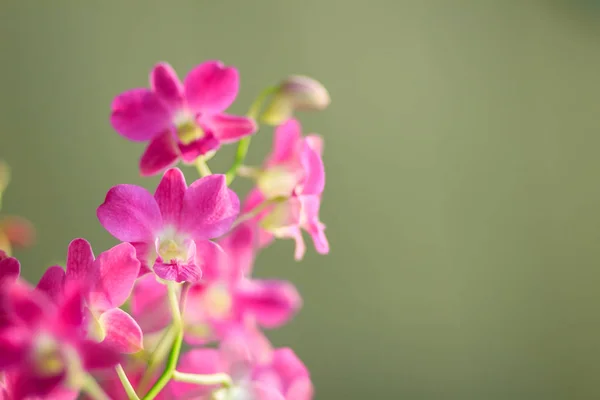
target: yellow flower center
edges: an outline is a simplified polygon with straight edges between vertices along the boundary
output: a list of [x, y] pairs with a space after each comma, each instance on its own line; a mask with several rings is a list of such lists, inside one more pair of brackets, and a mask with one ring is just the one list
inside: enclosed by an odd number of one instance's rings
[[273, 167], [265, 170], [260, 173], [257, 180], [257, 185], [260, 190], [265, 196], [266, 198], [271, 199], [279, 197], [289, 197], [292, 193], [298, 182], [298, 179], [296, 175], [284, 167]]
[[206, 310], [209, 315], [214, 318], [223, 318], [228, 315], [232, 307], [232, 299], [226, 287], [219, 285], [215, 285], [208, 288], [203, 298], [203, 302]]
[[65, 366], [64, 358], [59, 349], [58, 344], [54, 339], [46, 335], [40, 335], [36, 341], [34, 349], [34, 359], [37, 373], [44, 376], [52, 376], [60, 374], [64, 370]]
[[188, 144], [204, 136], [204, 132], [200, 126], [195, 122], [193, 116], [186, 112], [181, 112], [176, 115], [174, 119], [174, 123], [177, 128], [177, 134], [180, 140], [184, 144]]

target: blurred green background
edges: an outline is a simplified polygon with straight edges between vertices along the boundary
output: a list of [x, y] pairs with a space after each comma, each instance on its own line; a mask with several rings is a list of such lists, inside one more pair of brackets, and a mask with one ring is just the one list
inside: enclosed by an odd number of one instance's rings
[[[168, 60], [182, 75], [203, 60], [217, 58], [240, 68], [243, 88], [231, 112], [243, 113], [259, 90], [291, 73], [308, 74], [324, 82], [334, 100], [326, 112], [300, 115], [306, 130], [320, 132], [326, 139], [325, 158], [328, 180], [322, 211], [332, 249], [330, 256], [317, 256], [311, 246], [303, 264], [293, 262], [291, 241], [279, 242], [258, 258], [257, 274], [293, 279], [305, 297], [305, 308], [290, 325], [269, 335], [277, 345], [291, 345], [311, 368], [319, 399], [600, 399], [600, 211], [600, 132], [600, 7], [593, 1], [380, 0], [230, 1], [5, 1], [0, 2], [0, 155], [13, 167], [13, 181], [5, 195], [3, 212], [29, 217], [38, 229], [37, 245], [19, 253], [26, 277], [36, 281], [49, 264], [64, 259], [69, 240], [85, 236], [99, 253], [116, 243], [96, 221], [95, 211], [112, 185], [132, 182], [153, 189], [159, 178], [141, 179], [136, 166], [144, 145], [128, 142], [112, 131], [108, 120], [111, 98], [127, 88], [147, 85], [147, 75], [154, 62]], [[258, 164], [270, 147], [273, 131], [265, 128], [254, 138], [250, 162]], [[234, 151], [228, 146], [210, 163], [214, 171], [225, 171]], [[236, 189], [248, 190], [248, 183], [236, 182]], [[185, 169], [190, 181], [196, 171]]]

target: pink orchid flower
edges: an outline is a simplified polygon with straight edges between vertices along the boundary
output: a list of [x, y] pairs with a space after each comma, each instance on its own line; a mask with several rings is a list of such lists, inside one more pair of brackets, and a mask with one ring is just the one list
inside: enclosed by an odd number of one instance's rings
[[[229, 331], [237, 329], [251, 322], [266, 328], [274, 328], [282, 325], [292, 318], [301, 306], [302, 300], [295, 287], [290, 283], [283, 281], [250, 279], [246, 275], [250, 270], [256, 253], [252, 229], [246, 225], [241, 225], [219, 242], [223, 250], [214, 247], [211, 253], [205, 253], [206, 263], [202, 280], [191, 286], [188, 293], [184, 313], [186, 341], [193, 344], [200, 344], [223, 338]], [[134, 289], [132, 300], [132, 313], [144, 329], [155, 330], [163, 328], [169, 321], [165, 287], [153, 279], [141, 281]]]
[[84, 371], [96, 370], [115, 366], [120, 360], [120, 354], [109, 345], [86, 339], [83, 306], [83, 298], [81, 292], [74, 286], [64, 296], [63, 301], [58, 305], [48, 297], [44, 291], [34, 289], [20, 280], [15, 281], [14, 266], [10, 266], [7, 280], [5, 258], [0, 268], [5, 271], [0, 293], [2, 304], [0, 328], [0, 372], [6, 373], [7, 385], [5, 392], [12, 399], [18, 400], [37, 397], [48, 398], [50, 393], [62, 393], [63, 389], [76, 390]]
[[218, 251], [218, 246], [209, 239], [221, 236], [229, 230], [239, 212], [239, 200], [236, 194], [226, 186], [225, 175], [212, 175], [197, 180], [188, 187], [182, 172], [177, 168], [166, 171], [153, 196], [144, 188], [132, 185], [118, 185], [109, 190], [104, 203], [97, 210], [98, 219], [107, 231], [119, 240], [132, 243], [136, 247], [138, 259], [142, 262], [142, 273], [152, 270], [161, 279], [180, 282], [195, 282], [200, 278], [207, 261], [206, 255]]
[[257, 128], [255, 122], [249, 118], [223, 113], [236, 99], [239, 88], [239, 75], [237, 69], [225, 66], [221, 61], [208, 61], [199, 65], [189, 72], [182, 84], [173, 68], [168, 63], [160, 63], [155, 66], [150, 75], [150, 89], [140, 88], [127, 91], [116, 97], [112, 104], [111, 122], [115, 130], [124, 137], [133, 141], [151, 141], [140, 161], [141, 175], [152, 175], [175, 164], [180, 157], [185, 162], [192, 162], [199, 156], [218, 149], [221, 143], [231, 143], [255, 132]]
[[121, 353], [134, 353], [140, 351], [143, 347], [141, 329], [132, 317], [120, 308], [128, 298], [139, 273], [140, 263], [137, 259], [134, 247], [128, 243], [122, 243], [102, 253], [95, 259], [91, 246], [85, 239], [75, 239], [69, 245], [66, 264], [66, 271], [57, 266], [49, 268], [39, 282], [38, 289], [44, 291], [57, 302], [62, 301], [61, 297], [66, 290], [73, 286], [80, 288], [84, 297], [88, 337], [111, 346]]
[[325, 174], [322, 158], [323, 140], [317, 135], [302, 136], [301, 127], [298, 121], [290, 119], [275, 130], [273, 150], [262, 169], [256, 174], [257, 188], [250, 193], [245, 203], [244, 211], [250, 211], [265, 201], [281, 198], [287, 199], [261, 211], [256, 219], [260, 222], [260, 246], [266, 246], [274, 237], [294, 239], [296, 243], [295, 256], [296, 261], [302, 259], [306, 250], [301, 230], [306, 230], [310, 235], [318, 253], [325, 254], [329, 252], [329, 245], [324, 232], [325, 226], [319, 219], [320, 202], [325, 183]]
[[287, 400], [312, 400], [314, 391], [309, 372], [301, 361], [290, 348], [271, 349], [263, 347], [260, 351], [250, 348], [254, 346], [253, 339], [249, 341], [247, 336], [240, 336], [235, 338], [231, 338], [222, 344], [220, 349], [198, 349], [192, 350], [183, 356], [177, 370], [184, 373], [205, 374], [226, 373], [230, 375], [234, 384], [228, 388], [221, 388], [214, 386], [206, 386], [200, 387], [196, 385], [174, 382], [169, 385], [174, 398], [185, 398], [201, 400], [218, 399]]

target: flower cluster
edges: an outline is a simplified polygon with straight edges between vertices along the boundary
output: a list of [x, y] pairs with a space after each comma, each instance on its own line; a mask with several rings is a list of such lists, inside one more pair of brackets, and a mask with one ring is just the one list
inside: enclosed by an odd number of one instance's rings
[[[293, 284], [284, 280], [253, 278], [257, 254], [280, 237], [295, 240], [294, 258], [299, 261], [307, 251], [302, 232], [308, 233], [318, 254], [330, 252], [319, 210], [325, 183], [322, 138], [313, 134], [303, 135], [296, 111], [325, 109], [331, 100], [322, 84], [306, 76], [292, 76], [261, 92], [245, 117], [225, 113], [239, 93], [239, 71], [218, 61], [207, 61], [192, 69], [181, 83], [172, 66], [159, 62], [150, 73], [150, 87], [124, 91], [113, 100], [110, 122], [117, 133], [130, 140], [148, 143], [138, 165], [142, 176], [163, 174], [154, 194], [136, 185], [122, 184], [111, 188], [97, 211], [98, 221], [120, 244], [95, 256], [91, 245], [83, 238], [72, 240], [66, 252], [66, 266], [49, 266], [35, 288], [20, 278], [21, 263], [11, 256], [11, 245], [28, 244], [32, 229], [22, 219], [0, 224], [0, 400], [41, 399], [75, 399], [81, 394], [90, 399], [311, 400], [314, 390], [308, 370], [290, 348], [273, 348], [262, 331], [283, 326], [300, 310], [303, 300]], [[260, 123], [275, 126], [273, 148], [261, 166], [244, 166], [252, 135], [258, 132]], [[207, 164], [222, 144], [238, 143], [232, 166], [222, 174], [212, 174]], [[236, 176], [252, 179], [255, 186], [242, 201], [230, 187]], [[188, 184], [183, 172], [174, 166], [179, 162], [196, 167], [201, 177]], [[8, 181], [8, 168], [0, 166], [0, 196]]]

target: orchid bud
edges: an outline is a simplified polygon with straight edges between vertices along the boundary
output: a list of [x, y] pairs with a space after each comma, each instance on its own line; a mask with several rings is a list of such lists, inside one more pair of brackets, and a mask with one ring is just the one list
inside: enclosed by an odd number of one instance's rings
[[329, 104], [331, 100], [328, 92], [324, 86], [318, 81], [306, 76], [294, 75], [282, 81], [273, 97], [273, 99], [266, 109], [262, 116], [263, 122], [273, 125], [278, 125], [292, 117], [295, 111], [316, 111], [325, 109]]

